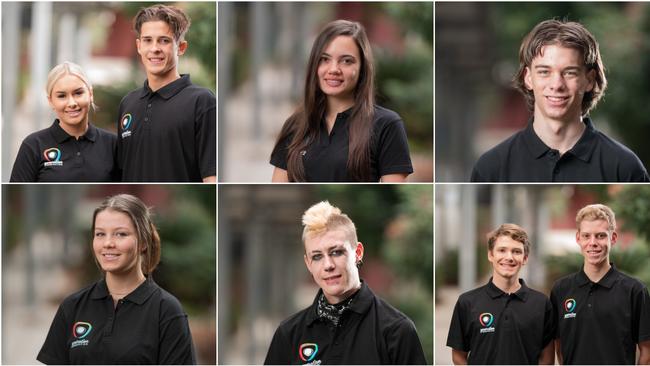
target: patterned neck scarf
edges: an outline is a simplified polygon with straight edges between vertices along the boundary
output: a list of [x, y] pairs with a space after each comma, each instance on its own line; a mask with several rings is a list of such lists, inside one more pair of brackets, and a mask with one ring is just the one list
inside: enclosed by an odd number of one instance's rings
[[347, 299], [337, 304], [329, 304], [325, 297], [323, 293], [319, 296], [317, 309], [317, 313], [320, 318], [328, 321], [334, 325], [334, 327], [338, 327], [342, 318], [343, 314], [348, 310], [355, 296], [358, 291]]

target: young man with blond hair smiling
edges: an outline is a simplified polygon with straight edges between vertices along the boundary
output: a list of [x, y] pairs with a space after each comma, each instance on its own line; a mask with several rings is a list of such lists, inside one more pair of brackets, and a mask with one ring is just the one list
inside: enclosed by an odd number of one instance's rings
[[[556, 348], [560, 364], [650, 364], [650, 298], [647, 287], [638, 280], [620, 272], [609, 260], [611, 248], [617, 241], [615, 214], [609, 207], [601, 204], [592, 204], [583, 208], [577, 213], [576, 220], [577, 227], [576, 240], [584, 260], [583, 268], [578, 272], [562, 278], [555, 283], [551, 292], [554, 315], [558, 323], [556, 338]], [[639, 359], [635, 358], [637, 345], [639, 350]]]
[[530, 244], [527, 233], [517, 224], [503, 224], [488, 235], [488, 248], [487, 255], [493, 269], [491, 279], [486, 285], [462, 294], [456, 303], [448, 335], [447, 346], [452, 347], [452, 360], [454, 364], [554, 364], [553, 336], [555, 325], [553, 321], [551, 303], [545, 295], [528, 287], [519, 276], [520, 269], [527, 263], [530, 249]]
[[365, 247], [357, 239], [356, 229], [351, 219], [337, 208], [324, 201], [313, 206], [304, 213], [302, 220], [303, 224], [304, 262], [315, 282], [320, 288], [311, 306], [284, 320], [277, 329], [271, 343], [264, 364], [427, 364], [413, 321], [405, 315], [375, 295], [359, 275]]

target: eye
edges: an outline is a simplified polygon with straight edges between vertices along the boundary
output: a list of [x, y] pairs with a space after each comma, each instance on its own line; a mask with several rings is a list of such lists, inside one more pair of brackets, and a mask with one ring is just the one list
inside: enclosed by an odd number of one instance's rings
[[117, 231], [116, 236], [121, 237], [125, 237], [129, 236], [129, 233], [125, 232], [118, 232]]
[[343, 250], [334, 250], [330, 252], [330, 256], [338, 257], [339, 256], [343, 255]]
[[319, 63], [325, 63], [329, 62], [330, 58], [326, 56], [321, 56], [319, 60]]
[[97, 232], [93, 235], [96, 237], [102, 237], [106, 235], [102, 232]]
[[545, 76], [549, 74], [549, 71], [544, 69], [542, 69], [537, 71], [537, 74], [541, 76]]
[[161, 45], [162, 44], [166, 44], [170, 43], [170, 39], [164, 38], [160, 40]]
[[322, 259], [322, 254], [316, 254], [311, 257], [312, 261], [317, 261], [321, 259]]
[[607, 238], [607, 234], [605, 233], [598, 233], [596, 237], [598, 238], [596, 239], [602, 240], [606, 238]]

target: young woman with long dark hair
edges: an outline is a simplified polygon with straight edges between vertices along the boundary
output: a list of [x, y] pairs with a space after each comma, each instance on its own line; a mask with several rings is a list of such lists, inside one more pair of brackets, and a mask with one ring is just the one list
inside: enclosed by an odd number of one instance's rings
[[326, 25], [314, 42], [308, 63], [303, 102], [284, 124], [271, 156], [271, 164], [275, 166], [272, 182], [303, 181], [324, 182], [329, 181], [402, 182], [413, 172], [404, 125], [399, 115], [392, 111], [376, 105], [374, 95], [374, 63], [370, 44], [363, 26], [356, 22], [337, 20]]

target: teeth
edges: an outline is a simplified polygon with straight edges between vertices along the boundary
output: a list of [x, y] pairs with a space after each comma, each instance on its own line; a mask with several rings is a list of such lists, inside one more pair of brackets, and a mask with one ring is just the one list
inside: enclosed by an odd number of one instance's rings
[[339, 86], [342, 84], [342, 81], [336, 80], [326, 80], [327, 85], [330, 86], [334, 87]]

